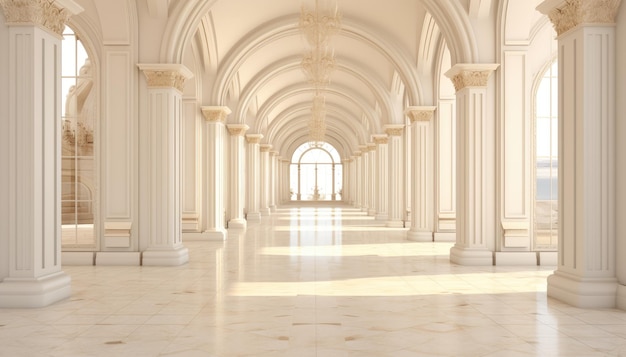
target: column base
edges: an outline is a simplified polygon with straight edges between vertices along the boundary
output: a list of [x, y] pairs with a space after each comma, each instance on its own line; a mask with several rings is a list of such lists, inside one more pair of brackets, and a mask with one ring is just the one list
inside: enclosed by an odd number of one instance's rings
[[5, 308], [37, 308], [47, 306], [59, 301], [70, 297], [71, 293], [71, 279], [65, 272], [61, 271], [43, 277], [26, 279], [22, 278], [5, 278], [0, 284], [0, 307]]
[[463, 247], [454, 246], [450, 250], [450, 261], [455, 264], [466, 266], [488, 266], [493, 265], [493, 253], [485, 249], [470, 249]]
[[616, 278], [582, 278], [558, 270], [548, 277], [548, 281], [547, 292], [548, 296], [564, 302], [570, 305], [581, 308], [615, 308], [618, 298], [618, 284]]
[[361, 212], [365, 212], [366, 214], [369, 210], [369, 208], [364, 206], [360, 207]]
[[228, 228], [231, 229], [238, 229], [245, 230], [247, 227], [247, 223], [245, 219], [238, 218], [236, 219], [231, 219], [228, 223]]
[[368, 212], [368, 216], [374, 216], [375, 218], [376, 214], [376, 210], [372, 209], [369, 209]]
[[275, 205], [273, 205], [269, 207], [270, 211], [270, 212], [274, 213], [272, 212], [276, 212], [277, 208], [277, 206]]
[[260, 212], [254, 212], [252, 213], [248, 213], [246, 217], [246, 221], [250, 223], [257, 223], [261, 222], [261, 216]]
[[618, 308], [622, 310], [626, 310], [626, 285], [624, 285], [618, 284], [617, 295], [616, 303], [617, 307]]
[[538, 254], [535, 252], [495, 252], [494, 257], [494, 265], [499, 266], [538, 266]]
[[181, 247], [173, 248], [170, 250], [147, 250], [142, 253], [142, 265], [147, 266], [177, 266], [182, 265], [188, 262], [189, 258], [188, 249], [183, 246], [179, 246]]
[[261, 216], [269, 216], [271, 213], [271, 211], [269, 207], [267, 208], [262, 208], [260, 211]]
[[435, 232], [434, 235], [434, 241], [437, 242], [456, 242], [456, 233], [452, 232]]
[[432, 242], [433, 240], [433, 234], [432, 232], [424, 231], [417, 231], [409, 230], [407, 233], [407, 239], [411, 241], [422, 242]]
[[376, 220], [381, 221], [387, 221], [389, 219], [388, 214], [380, 214], [380, 213], [375, 216], [375, 218]]
[[100, 266], [141, 266], [141, 253], [137, 252], [96, 252], [95, 265]]
[[398, 220], [400, 221], [391, 220], [386, 222], [386, 226], [389, 228], [404, 228], [404, 221]]

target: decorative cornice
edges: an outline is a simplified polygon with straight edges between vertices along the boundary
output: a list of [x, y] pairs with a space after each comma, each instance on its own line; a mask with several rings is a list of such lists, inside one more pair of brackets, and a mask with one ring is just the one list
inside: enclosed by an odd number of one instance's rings
[[548, 16], [553, 24], [558, 36], [563, 34], [581, 24], [614, 24], [621, 0], [550, 0], [544, 2], [537, 7], [538, 10]]
[[428, 123], [432, 120], [434, 116], [434, 112], [437, 108], [433, 106], [416, 106], [414, 107], [408, 107], [405, 113], [409, 118], [411, 123]]
[[261, 134], [247, 134], [246, 137], [247, 142], [251, 144], [259, 144], [261, 140], [264, 136]]
[[225, 106], [202, 106], [202, 113], [206, 121], [210, 122], [221, 123], [225, 123], [227, 116], [232, 112], [229, 108]]
[[457, 64], [444, 74], [451, 79], [457, 92], [467, 87], [487, 87], [488, 80], [492, 72], [498, 68], [500, 64]]
[[71, 1], [66, 1], [62, 2], [50, 0], [0, 0], [0, 5], [2, 8], [8, 25], [34, 24], [46, 28], [62, 37], [65, 25], [71, 16], [83, 11], [82, 7]]
[[390, 125], [385, 127], [385, 132], [390, 136], [401, 136], [403, 133], [404, 129], [404, 125]]
[[228, 123], [227, 128], [231, 136], [244, 136], [246, 132], [249, 128], [249, 126], [245, 124], [229, 124]]
[[184, 66], [179, 64], [138, 64], [138, 66], [143, 72], [146, 77], [148, 88], [174, 88], [181, 92], [183, 91], [185, 81], [193, 76], [192, 72]]

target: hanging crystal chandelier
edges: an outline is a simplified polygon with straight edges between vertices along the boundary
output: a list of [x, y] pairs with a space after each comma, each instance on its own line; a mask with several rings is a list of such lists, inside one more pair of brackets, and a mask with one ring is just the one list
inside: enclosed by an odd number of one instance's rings
[[309, 11], [304, 5], [302, 6], [299, 26], [302, 33], [311, 47], [310, 51], [302, 57], [301, 66], [309, 82], [315, 90], [311, 112], [311, 118], [309, 122], [310, 146], [319, 146], [323, 145], [326, 129], [326, 113], [325, 98], [321, 93], [330, 83], [330, 77], [335, 68], [335, 63], [334, 51], [330, 49], [330, 39], [340, 31], [341, 25], [341, 16], [336, 6], [333, 12], [324, 12], [320, 11], [317, 0], [315, 0], [315, 7], [313, 11]]

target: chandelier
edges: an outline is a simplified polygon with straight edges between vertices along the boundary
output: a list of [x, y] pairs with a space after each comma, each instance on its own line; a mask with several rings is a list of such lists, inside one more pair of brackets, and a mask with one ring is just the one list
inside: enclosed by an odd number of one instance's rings
[[302, 69], [307, 78], [308, 83], [312, 85], [315, 91], [309, 124], [309, 134], [311, 146], [320, 146], [324, 141], [326, 126], [325, 118], [326, 114], [325, 98], [321, 92], [330, 84], [330, 79], [336, 63], [333, 51], [330, 47], [330, 39], [340, 31], [341, 25], [341, 15], [338, 11], [336, 5], [333, 12], [324, 12], [320, 11], [317, 0], [315, 0], [315, 9], [311, 12], [303, 5], [301, 11], [299, 28], [311, 48], [309, 52], [304, 55], [301, 64]]

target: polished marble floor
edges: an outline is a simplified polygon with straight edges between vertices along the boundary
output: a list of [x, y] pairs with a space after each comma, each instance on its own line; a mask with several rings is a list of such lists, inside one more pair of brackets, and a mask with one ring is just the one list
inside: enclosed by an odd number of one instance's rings
[[448, 259], [449, 243], [416, 243], [405, 240], [405, 230], [387, 228], [356, 210], [345, 207], [323, 208], [318, 206], [307, 208], [284, 207], [258, 225], [251, 225], [244, 235], [231, 232], [226, 242], [189, 241], [184, 243], [190, 250], [190, 263], [180, 267], [64, 267], [73, 278], [71, 299], [40, 309], [0, 309], [0, 356], [357, 356], [626, 356], [626, 312], [615, 310], [586, 310], [574, 308], [546, 297], [546, 278], [553, 269], [537, 267], [463, 267], [450, 264]]

